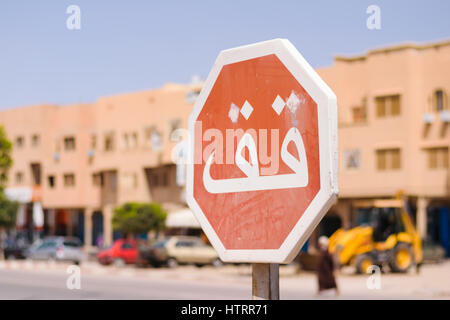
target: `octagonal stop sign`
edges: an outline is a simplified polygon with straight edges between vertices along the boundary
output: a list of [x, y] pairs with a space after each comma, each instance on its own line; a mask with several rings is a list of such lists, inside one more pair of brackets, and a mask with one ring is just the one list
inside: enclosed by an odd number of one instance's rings
[[337, 105], [335, 95], [288, 40], [278, 39], [222, 51], [219, 55], [195, 104], [189, 119], [189, 159], [187, 174], [187, 201], [210, 241], [223, 261], [234, 262], [287, 263], [291, 261], [337, 197]]

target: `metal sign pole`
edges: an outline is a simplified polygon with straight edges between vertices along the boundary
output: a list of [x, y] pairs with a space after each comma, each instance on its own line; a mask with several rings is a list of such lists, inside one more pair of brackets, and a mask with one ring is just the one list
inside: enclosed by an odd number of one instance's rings
[[257, 263], [252, 263], [252, 300], [279, 300], [279, 264]]

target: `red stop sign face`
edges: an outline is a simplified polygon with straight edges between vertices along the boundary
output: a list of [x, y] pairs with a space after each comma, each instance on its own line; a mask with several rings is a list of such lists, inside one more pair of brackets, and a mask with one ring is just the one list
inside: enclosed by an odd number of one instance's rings
[[[293, 56], [282, 40], [275, 40], [279, 46], [277, 50], [261, 50], [262, 44], [235, 49], [235, 56], [222, 53], [209, 77], [195, 106], [190, 121], [192, 163], [188, 168], [188, 183], [187, 188], [188, 202], [213, 245], [224, 261], [273, 262], [284, 262], [290, 259], [318, 222], [337, 194], [337, 190], [322, 188], [324, 180], [332, 185], [330, 150], [331, 143], [329, 113], [320, 111], [320, 104], [328, 112], [329, 102], [326, 95], [320, 95], [320, 84], [311, 88], [311, 76], [305, 78], [305, 83], [316, 97], [314, 98], [300, 82], [302, 68], [295, 69], [295, 63], [301, 64], [305, 61]], [[327, 119], [319, 121], [325, 114]]]

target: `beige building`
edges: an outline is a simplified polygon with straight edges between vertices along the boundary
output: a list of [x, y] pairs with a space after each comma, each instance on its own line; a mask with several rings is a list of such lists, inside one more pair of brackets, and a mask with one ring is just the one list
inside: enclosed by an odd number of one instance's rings
[[[110, 220], [114, 206], [129, 201], [158, 201], [170, 208], [184, 205], [183, 188], [176, 181], [177, 170], [171, 158], [174, 130], [187, 127], [187, 119], [199, 90], [199, 86], [168, 84], [159, 89], [102, 98], [92, 104], [63, 106], [41, 105], [0, 111], [0, 121], [14, 145], [13, 155], [15, 162], [10, 174], [9, 191], [12, 197], [22, 198], [25, 212], [21, 227], [32, 226], [32, 202], [40, 201], [44, 210], [43, 230], [45, 234], [74, 234], [85, 240], [85, 244], [93, 244], [101, 234], [108, 244], [113, 237]], [[401, 190], [416, 214], [416, 222], [421, 234], [440, 242], [450, 251], [449, 234], [450, 181], [449, 166], [450, 126], [450, 41], [422, 45], [409, 44], [368, 51], [365, 55], [350, 57], [336, 57], [332, 66], [316, 70], [337, 94], [339, 113], [339, 169], [340, 199], [320, 225], [314, 236], [331, 233], [339, 226], [350, 227], [356, 222], [354, 199], [392, 198]]]
[[339, 176], [340, 200], [323, 221], [322, 226], [329, 222], [328, 231], [341, 223], [345, 228], [355, 224], [356, 214], [353, 199], [393, 198], [398, 192], [402, 192], [407, 196], [409, 204], [416, 214], [415, 220], [422, 237], [431, 237], [441, 242], [450, 254], [449, 223], [450, 191], [449, 156], [450, 138], [450, 109], [448, 97], [450, 93], [450, 41], [422, 45], [408, 44], [367, 51], [367, 54], [353, 57], [336, 57], [333, 66], [317, 70], [338, 96], [339, 120]]
[[17, 227], [32, 233], [36, 226], [35, 202], [40, 203], [43, 209], [43, 223], [39, 229], [45, 234], [70, 235], [78, 236], [87, 244], [94, 244], [99, 236], [104, 236], [105, 243], [110, 243], [113, 237], [113, 231], [110, 223], [114, 206], [130, 201], [156, 201], [164, 203], [170, 209], [184, 206], [183, 187], [176, 185], [176, 169], [171, 154], [176, 141], [177, 129], [187, 127], [187, 119], [199, 90], [198, 86], [169, 84], [160, 89], [103, 98], [92, 104], [63, 106], [43, 105], [11, 109], [0, 112], [0, 120], [13, 144], [13, 154], [14, 164], [9, 174], [8, 195], [22, 202]]

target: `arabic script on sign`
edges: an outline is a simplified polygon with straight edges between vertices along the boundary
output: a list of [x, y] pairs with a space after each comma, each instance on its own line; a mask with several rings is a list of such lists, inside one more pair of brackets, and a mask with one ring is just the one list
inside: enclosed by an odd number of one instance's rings
[[[294, 173], [263, 176], [259, 174], [258, 154], [256, 144], [251, 134], [245, 133], [239, 141], [235, 155], [235, 162], [238, 168], [243, 172], [246, 177], [241, 178], [221, 179], [214, 179], [211, 177], [210, 170], [216, 152], [212, 152], [206, 162], [203, 173], [203, 182], [207, 191], [211, 193], [227, 193], [277, 189], [306, 187], [308, 184], [308, 167], [305, 149], [302, 137], [299, 131], [296, 127], [291, 127], [286, 134], [283, 140], [280, 153], [281, 159]], [[288, 151], [289, 142], [293, 142], [297, 150], [299, 160]], [[241, 155], [245, 147], [249, 152], [249, 162]]]

